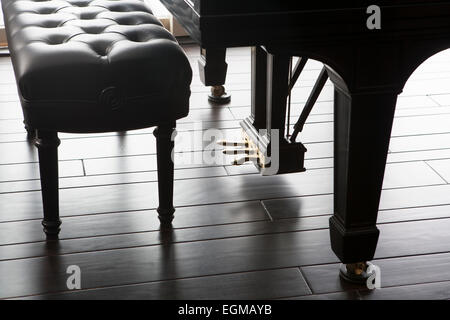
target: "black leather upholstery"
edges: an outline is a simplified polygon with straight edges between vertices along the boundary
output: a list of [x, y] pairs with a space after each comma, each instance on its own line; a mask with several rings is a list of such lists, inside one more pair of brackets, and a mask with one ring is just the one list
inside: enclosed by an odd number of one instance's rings
[[71, 132], [96, 132], [134, 129], [152, 126], [162, 122], [175, 120], [187, 116], [192, 72], [186, 56], [171, 34], [163, 28], [142, 0], [2, 0], [3, 9], [8, 40], [26, 123], [36, 129]]

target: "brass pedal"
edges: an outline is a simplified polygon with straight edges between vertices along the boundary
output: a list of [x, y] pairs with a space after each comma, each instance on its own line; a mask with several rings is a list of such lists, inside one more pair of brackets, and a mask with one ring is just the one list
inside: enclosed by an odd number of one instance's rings
[[248, 143], [244, 141], [238, 142], [234, 142], [223, 140], [221, 140], [217, 142], [217, 144], [226, 147], [243, 147], [248, 148], [249, 146], [249, 144]]
[[221, 152], [226, 155], [245, 155], [240, 158], [236, 158], [232, 163], [232, 165], [241, 165], [247, 162], [251, 162], [255, 163], [259, 165], [260, 161], [258, 150], [255, 148], [250, 146], [249, 140], [244, 140], [240, 142], [232, 142], [223, 140], [218, 142], [218, 144], [227, 147], [234, 147], [237, 149], [225, 149]]
[[255, 154], [256, 150], [248, 148], [244, 148], [246, 149], [226, 149], [221, 152], [226, 155], [236, 155], [243, 154], [248, 155]]
[[242, 165], [247, 162], [255, 162], [259, 163], [260, 160], [258, 156], [247, 156], [245, 157], [239, 158], [234, 160], [232, 163], [232, 165], [239, 166], [237, 165]]

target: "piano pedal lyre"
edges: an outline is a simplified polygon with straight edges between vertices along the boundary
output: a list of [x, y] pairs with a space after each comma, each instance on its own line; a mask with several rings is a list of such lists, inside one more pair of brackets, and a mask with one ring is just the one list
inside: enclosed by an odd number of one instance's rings
[[256, 149], [251, 147], [247, 141], [236, 142], [226, 141], [223, 140], [218, 142], [219, 145], [226, 147], [235, 147], [232, 149], [225, 149], [221, 152], [226, 155], [243, 155], [242, 157], [234, 159], [231, 164], [236, 166], [241, 165], [247, 162], [252, 162], [258, 164], [260, 161], [258, 153]]

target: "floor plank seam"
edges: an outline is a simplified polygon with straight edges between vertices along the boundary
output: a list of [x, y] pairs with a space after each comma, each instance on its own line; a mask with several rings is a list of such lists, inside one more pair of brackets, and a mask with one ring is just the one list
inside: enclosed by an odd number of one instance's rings
[[436, 100], [433, 96], [435, 95], [431, 95], [427, 94], [426, 96], [435, 103], [440, 106], [444, 106], [440, 104], [438, 100]]
[[428, 163], [428, 161], [424, 161], [425, 164], [434, 172], [446, 183], [449, 184], [449, 180], [448, 182], [435, 168]]
[[[443, 220], [450, 219], [450, 213], [448, 217], [440, 217], [420, 218], [403, 220], [391, 221], [381, 222], [377, 222], [377, 225], [388, 225], [392, 224], [411, 223], [423, 221], [428, 221]], [[329, 214], [324, 214], [312, 215], [299, 217], [295, 217], [277, 218], [273, 220], [275, 221], [281, 221], [297, 219], [304, 219], [330, 217], [334, 214], [331, 213], [327, 213]], [[384, 210], [385, 211], [391, 211], [391, 209], [386, 209], [388, 210]], [[328, 229], [328, 227], [326, 228], [317, 228], [320, 229]], [[379, 213], [383, 211], [379, 209]], [[393, 209], [396, 210], [402, 210], [400, 209]]]
[[449, 298], [450, 296], [450, 279], [447, 279], [445, 280], [428, 281], [422, 282], [417, 282], [406, 284], [401, 284], [389, 286], [390, 285], [384, 286], [382, 286], [381, 289], [385, 289], [400, 288], [404, 287], [417, 286], [431, 284], [435, 284], [439, 283], [444, 284], [449, 284]]
[[309, 291], [310, 296], [311, 295], [315, 294], [313, 292], [312, 286], [308, 280], [301, 267], [297, 267], [298, 272], [299, 271], [301, 278], [306, 285]]
[[84, 176], [86, 176], [86, 168], [85, 163], [83, 159], [80, 159], [82, 167], [83, 175]]
[[271, 222], [274, 222], [274, 219], [267, 208], [264, 202], [265, 201], [260, 201], [260, 203], [269, 219], [270, 219]]
[[[402, 153], [406, 154], [418, 152], [436, 151], [446, 150], [450, 150], [450, 148], [444, 147], [446, 148], [437, 148], [419, 149], [409, 150], [395, 151], [391, 151], [391, 154], [402, 154]], [[434, 135], [438, 135], [440, 134], [436, 134]]]

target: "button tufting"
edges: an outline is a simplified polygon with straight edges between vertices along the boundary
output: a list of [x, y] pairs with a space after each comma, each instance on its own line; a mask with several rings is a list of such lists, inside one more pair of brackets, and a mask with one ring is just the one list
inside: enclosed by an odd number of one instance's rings
[[[185, 95], [189, 92], [189, 85], [192, 74], [187, 58], [175, 39], [162, 25], [143, 0], [1, 0], [10, 43], [10, 49], [20, 93], [24, 101], [28, 106], [40, 101], [55, 101], [55, 108], [62, 101], [76, 101], [69, 108], [87, 107], [99, 104], [108, 108], [102, 108], [103, 112], [107, 109], [118, 114], [123, 111], [123, 106], [130, 101], [141, 103], [144, 109], [151, 104], [154, 99], [162, 99], [167, 95], [172, 99], [179, 99], [171, 93], [174, 86], [180, 86]], [[91, 104], [87, 106], [82, 104], [87, 101]]]
[[123, 98], [118, 89], [114, 87], [110, 87], [105, 89], [101, 92], [101, 93], [99, 97], [99, 103], [104, 107], [110, 109], [114, 111], [119, 110], [123, 103]]

